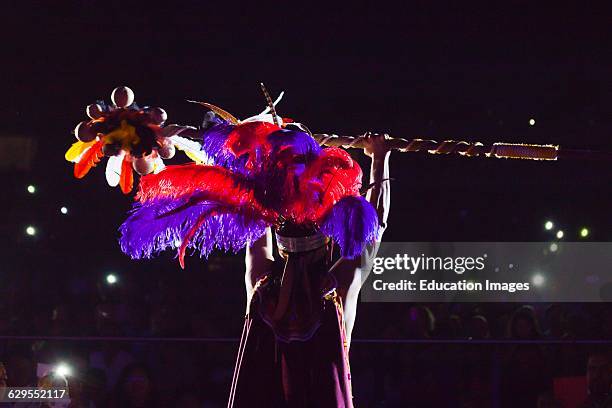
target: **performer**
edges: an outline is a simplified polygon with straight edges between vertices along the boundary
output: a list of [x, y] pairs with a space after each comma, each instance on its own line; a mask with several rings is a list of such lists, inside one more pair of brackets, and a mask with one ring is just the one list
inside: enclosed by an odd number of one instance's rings
[[[368, 266], [376, 253], [378, 243], [367, 245], [362, 256], [354, 259], [340, 258], [335, 264], [331, 263], [332, 249], [331, 240], [315, 228], [307, 228], [287, 222], [275, 232], [280, 259], [274, 257], [272, 231], [268, 227], [265, 235], [247, 247], [245, 272], [247, 305], [245, 322], [238, 355], [228, 407], [352, 407], [351, 383], [348, 354], [352, 329], [354, 325], [359, 291], [370, 270]], [[366, 134], [364, 152], [371, 158], [370, 187], [366, 198], [376, 210], [379, 221], [379, 240], [386, 226], [390, 201], [388, 136]]]
[[[106, 177], [110, 186], [119, 185], [124, 193], [131, 192], [134, 180], [132, 169], [142, 176], [133, 209], [119, 230], [121, 250], [135, 259], [149, 258], [167, 249], [176, 249], [182, 268], [188, 250], [196, 251], [206, 258], [214, 249], [237, 252], [246, 247], [247, 312], [228, 407], [352, 407], [348, 352], [359, 290], [367, 274], [386, 224], [389, 207], [389, 189], [388, 168], [391, 145], [388, 135], [366, 135], [358, 141], [372, 160], [370, 180], [365, 199], [362, 195], [362, 172], [358, 163], [342, 148], [321, 146], [305, 126], [279, 116], [269, 95], [262, 86], [269, 107], [260, 114], [242, 121], [212, 104], [200, 103], [210, 110], [200, 128], [165, 124], [166, 113], [158, 108], [139, 107], [133, 101], [133, 92], [125, 87], [115, 88], [112, 105], [99, 102], [86, 108], [91, 120], [79, 124], [74, 132], [78, 140], [66, 153], [66, 159], [75, 163], [75, 176], [81, 179], [107, 155]], [[176, 148], [183, 151], [196, 163], [165, 166], [162, 159], [172, 157]], [[275, 234], [280, 257], [276, 263], [272, 251], [272, 230]], [[339, 248], [340, 260], [331, 264], [334, 246]]]

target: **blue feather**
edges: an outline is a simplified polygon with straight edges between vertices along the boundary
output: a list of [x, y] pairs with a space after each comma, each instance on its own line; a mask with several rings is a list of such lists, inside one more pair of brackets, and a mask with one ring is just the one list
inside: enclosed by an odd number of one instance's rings
[[327, 214], [320, 228], [325, 235], [330, 236], [336, 241], [340, 248], [342, 256], [353, 259], [361, 254], [366, 244], [375, 242], [378, 238], [378, 217], [376, 211], [372, 205], [362, 197], [349, 196], [343, 198], [337, 202]]

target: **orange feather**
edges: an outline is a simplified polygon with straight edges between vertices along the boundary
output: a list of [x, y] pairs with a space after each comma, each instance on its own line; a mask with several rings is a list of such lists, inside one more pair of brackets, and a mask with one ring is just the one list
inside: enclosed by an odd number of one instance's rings
[[132, 191], [134, 178], [133, 175], [132, 164], [130, 160], [128, 159], [128, 155], [126, 155], [122, 163], [121, 167], [121, 171], [119, 183], [121, 189], [124, 194], [128, 194]]
[[79, 179], [84, 177], [88, 173], [91, 168], [96, 166], [103, 156], [102, 149], [104, 145], [104, 140], [99, 140], [94, 144], [84, 153], [79, 161], [75, 164], [74, 171], [74, 176]]

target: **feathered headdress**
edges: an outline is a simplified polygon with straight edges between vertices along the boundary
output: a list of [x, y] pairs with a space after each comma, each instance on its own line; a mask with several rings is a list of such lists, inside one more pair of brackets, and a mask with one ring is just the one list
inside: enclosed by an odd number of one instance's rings
[[264, 234], [266, 227], [276, 227], [283, 221], [313, 227], [336, 241], [343, 256], [352, 258], [360, 255], [365, 244], [377, 239], [378, 219], [375, 210], [360, 194], [362, 170], [347, 152], [339, 148], [322, 148], [305, 129], [277, 116], [273, 101], [265, 91], [269, 107], [259, 115], [240, 121], [226, 111], [208, 103], [200, 103], [210, 109], [203, 126], [198, 130], [203, 156], [207, 158], [206, 164], [197, 163], [168, 166], [156, 173], [141, 177], [135, 205], [127, 219], [120, 228], [122, 250], [133, 258], [148, 258], [166, 249], [177, 249], [182, 267], [186, 249], [191, 248], [206, 256], [215, 248], [236, 252]]

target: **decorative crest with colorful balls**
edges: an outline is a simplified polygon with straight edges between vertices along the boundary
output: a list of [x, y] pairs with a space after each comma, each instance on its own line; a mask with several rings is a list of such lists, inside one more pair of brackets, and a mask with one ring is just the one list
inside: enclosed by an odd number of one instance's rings
[[139, 107], [134, 101], [134, 93], [130, 88], [123, 86], [114, 89], [111, 95], [111, 104], [101, 101], [88, 105], [86, 110], [89, 120], [80, 122], [75, 128], [74, 133], [78, 140], [70, 148], [65, 155], [66, 160], [74, 163], [74, 176], [81, 179], [106, 156], [108, 160], [106, 168], [106, 179], [110, 186], [119, 186], [125, 195], [132, 191], [134, 182], [133, 170], [142, 175], [161, 171], [165, 166], [162, 159], [171, 159], [175, 154], [177, 146], [180, 150], [194, 150], [194, 155], [200, 155], [199, 149], [177, 135], [186, 128], [179, 128], [172, 126], [164, 127], [167, 117], [165, 110], [158, 107]]

